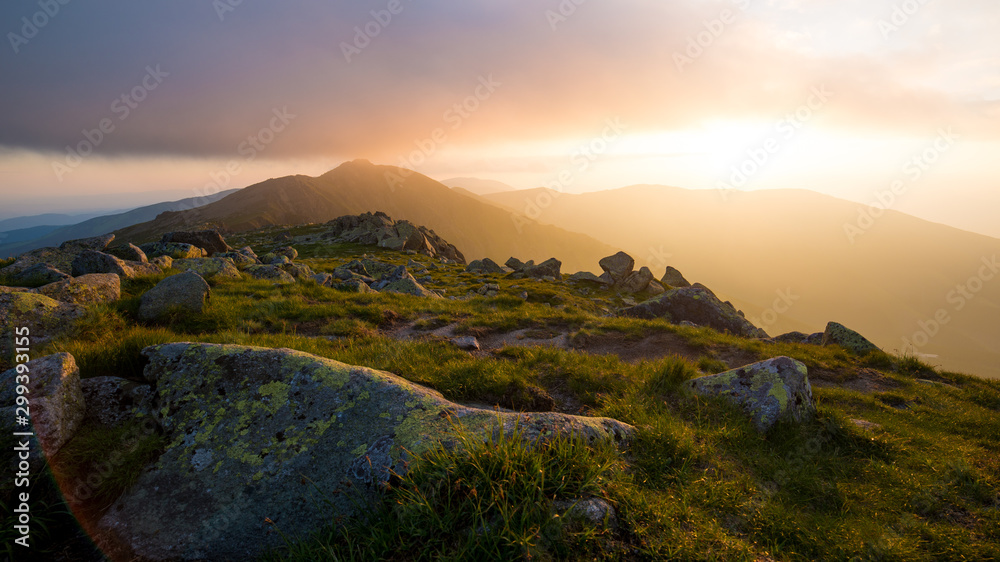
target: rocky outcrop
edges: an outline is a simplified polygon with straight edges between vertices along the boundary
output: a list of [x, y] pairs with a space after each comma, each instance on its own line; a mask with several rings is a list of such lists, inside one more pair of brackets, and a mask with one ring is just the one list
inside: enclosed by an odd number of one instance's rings
[[91, 274], [112, 273], [128, 279], [160, 274], [161, 270], [153, 264], [138, 262], [127, 262], [109, 254], [92, 250], [85, 250], [76, 256], [71, 264], [73, 277]]
[[511, 273], [513, 270], [500, 265], [488, 258], [481, 260], [476, 260], [472, 262], [466, 267], [466, 271], [470, 272], [486, 274], [502, 274]]
[[254, 560], [267, 548], [282, 544], [282, 538], [262, 525], [268, 518], [290, 538], [304, 537], [338, 517], [355, 515], [369, 508], [393, 473], [405, 475], [410, 454], [418, 454], [440, 443], [457, 446], [453, 434], [457, 427], [482, 438], [518, 428], [529, 441], [574, 434], [590, 439], [626, 440], [634, 429], [612, 419], [578, 417], [554, 413], [517, 414], [470, 408], [447, 401], [438, 393], [388, 373], [348, 365], [289, 350], [181, 343], [147, 347], [145, 377], [156, 389], [157, 413], [168, 445], [164, 453], [108, 511], [100, 523], [104, 551], [151, 560]]
[[370, 287], [381, 292], [389, 292], [414, 295], [415, 296], [435, 298], [441, 298], [441, 295], [422, 286], [408, 271], [405, 266], [399, 266], [390, 274], [384, 277]]
[[640, 271], [630, 273], [620, 284], [620, 289], [624, 292], [634, 294], [647, 290], [652, 282], [656, 279], [648, 267], [642, 267]]
[[[76, 432], [84, 418], [86, 409], [79, 376], [79, 370], [72, 355], [65, 352], [33, 360], [27, 363], [27, 397], [30, 401], [30, 423], [48, 458], [56, 454]], [[15, 368], [0, 374], [0, 401], [5, 407], [0, 410], [3, 416], [3, 429], [15, 419], [14, 407], [6, 407], [15, 404], [15, 399], [19, 394], [15, 391], [20, 384], [17, 379], [18, 373]], [[29, 427], [23, 426], [14, 431], [32, 431]]]
[[104, 376], [87, 379], [81, 382], [82, 394], [87, 405], [85, 419], [108, 428], [117, 428], [137, 418], [152, 416], [153, 391], [151, 385], [138, 383], [117, 377]]
[[880, 348], [858, 333], [836, 322], [829, 322], [825, 330], [822, 339], [821, 346], [839, 345], [856, 355], [862, 356], [874, 351], [879, 351]]
[[528, 277], [538, 279], [550, 278], [557, 280], [561, 280], [561, 270], [562, 262], [555, 258], [551, 258], [540, 264], [537, 264], [532, 260], [525, 263], [512, 257], [506, 261], [506, 267], [512, 270], [511, 276], [514, 278], [523, 278]]
[[630, 294], [646, 293], [656, 295], [663, 293], [663, 286], [655, 282], [655, 277], [648, 267], [643, 267], [638, 271], [634, 271], [635, 260], [628, 254], [624, 252], [618, 252], [617, 254], [603, 258], [599, 263], [604, 272], [596, 281], [610, 286], [614, 289], [623, 293]]
[[768, 334], [747, 320], [731, 305], [720, 301], [711, 291], [703, 287], [694, 286], [686, 288], [673, 289], [637, 305], [622, 310], [620, 315], [648, 319], [663, 318], [673, 323], [677, 324], [683, 321], [691, 322], [697, 325], [710, 327], [720, 332], [726, 332], [749, 338], [766, 338]]
[[621, 284], [633, 271], [635, 263], [633, 258], [625, 252], [619, 252], [615, 255], [606, 257], [600, 260], [599, 264], [603, 271], [609, 275], [614, 284]]
[[97, 251], [103, 251], [115, 238], [112, 233], [104, 236], [68, 241], [57, 248], [49, 247], [33, 250], [20, 255], [14, 263], [4, 269], [5, 275], [16, 275], [30, 268], [40, 264], [46, 264], [54, 269], [67, 274], [71, 272], [73, 260], [81, 253], [88, 250]]
[[59, 336], [73, 332], [75, 320], [84, 314], [84, 307], [77, 305], [59, 302], [49, 297], [31, 292], [13, 292], [11, 293], [0, 293], [0, 357], [12, 356], [15, 345], [15, 328], [25, 328], [29, 330], [32, 347], [37, 348]]
[[173, 311], [182, 311], [192, 313], [199, 313], [203, 311], [210, 293], [210, 288], [207, 282], [200, 276], [193, 272], [186, 272], [164, 279], [142, 296], [139, 311], [139, 318], [143, 320], [156, 320]]
[[231, 249], [219, 232], [214, 230], [205, 230], [207, 231], [185, 232], [173, 232], [165, 234], [160, 240], [160, 244], [187, 244], [205, 250], [209, 257], [217, 253], [222, 253], [227, 252]]
[[765, 432], [781, 419], [789, 419], [800, 422], [810, 419], [815, 413], [816, 409], [806, 367], [803, 363], [787, 357], [779, 357], [718, 374], [696, 378], [684, 383], [686, 388], [701, 395], [722, 397], [743, 408], [751, 418], [758, 430]]
[[40, 287], [36, 291], [55, 300], [68, 303], [84, 305], [89, 304], [106, 304], [118, 301], [121, 297], [121, 283], [119, 275], [111, 273], [103, 274], [90, 274], [68, 279]]
[[678, 269], [668, 266], [663, 276], [660, 280], [662, 284], [675, 288], [682, 288], [692, 286], [684, 277]]
[[384, 213], [379, 212], [352, 216], [342, 216], [326, 224], [331, 228], [323, 237], [335, 241], [377, 246], [398, 251], [411, 251], [433, 257], [442, 258], [455, 263], [466, 264], [465, 258], [455, 246], [445, 241], [433, 231], [421, 226], [414, 225], [408, 221], [394, 221]]

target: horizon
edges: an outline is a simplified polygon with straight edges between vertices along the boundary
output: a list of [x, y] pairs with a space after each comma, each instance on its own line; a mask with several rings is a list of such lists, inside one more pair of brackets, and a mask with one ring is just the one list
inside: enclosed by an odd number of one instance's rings
[[[162, 201], [142, 193], [170, 192], [180, 199], [293, 174], [317, 175], [359, 157], [414, 169], [438, 180], [459, 176], [496, 180], [524, 189], [546, 186], [574, 194], [644, 184], [716, 190], [804, 189], [865, 205], [880, 205], [895, 188], [889, 208], [937, 223], [998, 238], [1000, 123], [1000, 47], [988, 39], [1000, 18], [987, 2], [925, 3], [903, 10], [894, 3], [759, 3], [741, 0], [649, 6], [642, 2], [522, 5], [374, 2], [359, 6], [284, 3], [279, 7], [221, 3], [192, 8], [170, 5], [57, 6], [50, 15], [34, 4], [2, 6], [8, 42], [0, 58], [10, 77], [0, 89], [20, 110], [0, 116], [0, 191], [5, 217], [135, 207]], [[241, 47], [238, 59], [228, 54], [226, 44]]]

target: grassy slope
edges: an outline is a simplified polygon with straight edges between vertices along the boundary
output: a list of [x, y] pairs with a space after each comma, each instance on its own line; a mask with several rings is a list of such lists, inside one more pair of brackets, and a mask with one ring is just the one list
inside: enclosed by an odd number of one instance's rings
[[[752, 341], [662, 322], [611, 318], [602, 313], [617, 297], [567, 284], [491, 278], [502, 286], [497, 297], [454, 301], [385, 294], [353, 295], [305, 283], [282, 287], [250, 280], [215, 283], [207, 313], [150, 325], [135, 320], [140, 295], [159, 279], [125, 282], [123, 300], [113, 306], [92, 307], [76, 338], [59, 341], [39, 353], [69, 351], [76, 357], [84, 377], [113, 375], [136, 378], [143, 367], [138, 352], [147, 345], [169, 341], [203, 341], [292, 348], [350, 363], [386, 370], [439, 390], [451, 400], [493, 404], [513, 388], [542, 388], [573, 412], [613, 417], [637, 426], [638, 438], [623, 452], [571, 443], [527, 450], [510, 441], [470, 447], [465, 454], [438, 451], [417, 462], [408, 477], [386, 492], [384, 507], [365, 521], [331, 521], [331, 528], [296, 543], [293, 529], [277, 529], [289, 537], [289, 548], [272, 554], [273, 559], [532, 559], [879, 560], [986, 560], [1000, 558], [1000, 383], [932, 370], [913, 360], [879, 354], [860, 361], [837, 349]], [[734, 351], [753, 359], [789, 355], [805, 361], [812, 372], [847, 386], [815, 387], [819, 418], [802, 426], [782, 425], [762, 436], [736, 411], [716, 401], [692, 398], [677, 392], [678, 383], [704, 370], [719, 371]], [[480, 335], [527, 328], [542, 332], [572, 332], [576, 341], [612, 333], [628, 341], [659, 333], [676, 335], [704, 355], [696, 362], [676, 357], [631, 362], [578, 350], [510, 347], [472, 356], [435, 337], [400, 342], [388, 333], [410, 322], [426, 330], [455, 323], [457, 332]], [[617, 507], [621, 526], [616, 530], [573, 526], [552, 516], [552, 500], [601, 496]], [[300, 261], [326, 272], [364, 252], [398, 264], [426, 258], [351, 246], [325, 247], [298, 243]], [[68, 462], [56, 472], [84, 474], [124, 437], [101, 435], [87, 428], [64, 449]], [[102, 486], [100, 498], [114, 497], [158, 445], [155, 436], [129, 443], [128, 458]], [[478, 287], [484, 278], [446, 265], [430, 272], [429, 287], [457, 296]], [[881, 391], [863, 393], [846, 388], [858, 376], [877, 377]], [[273, 230], [230, 243], [250, 242], [258, 252], [273, 239]], [[878, 424], [862, 428], [851, 419]]]

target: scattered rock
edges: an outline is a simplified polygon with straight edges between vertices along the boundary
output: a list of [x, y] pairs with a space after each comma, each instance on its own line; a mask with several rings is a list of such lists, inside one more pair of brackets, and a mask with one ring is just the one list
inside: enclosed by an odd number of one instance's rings
[[176, 243], [158, 243], [144, 244], [139, 247], [151, 258], [162, 256], [167, 256], [173, 259], [192, 259], [206, 257], [209, 253], [201, 248], [190, 244]]
[[273, 253], [278, 255], [287, 257], [290, 261], [294, 261], [299, 255], [298, 251], [294, 248], [290, 246], [280, 248], [276, 249]]
[[602, 277], [599, 277], [593, 273], [584, 271], [575, 273], [569, 276], [568, 280], [575, 282], [586, 281], [603, 284], [608, 284], [606, 279]]
[[31, 346], [36, 349], [59, 336], [73, 332], [75, 320], [84, 314], [84, 308], [78, 305], [62, 303], [44, 295], [28, 292], [13, 292], [9, 293], [0, 293], [0, 357], [12, 356], [15, 346], [15, 327], [19, 328], [23, 327], [29, 329]]
[[486, 274], [501, 274], [512, 273], [512, 269], [501, 266], [494, 261], [488, 258], [481, 260], [476, 260], [472, 262], [466, 267], [465, 271]]
[[49, 264], [53, 269], [63, 272], [71, 272], [73, 261], [78, 254], [86, 250], [103, 251], [114, 238], [113, 234], [103, 236], [69, 241], [65, 242], [58, 248], [51, 247], [41, 248], [21, 254], [15, 262], [4, 269], [5, 275], [16, 275], [38, 264]]
[[215, 230], [205, 230], [207, 231], [187, 232], [173, 232], [165, 234], [159, 242], [164, 245], [171, 244], [187, 244], [205, 250], [207, 256], [211, 256], [214, 254], [227, 252], [231, 249], [219, 232]]
[[157, 256], [148, 262], [163, 270], [172, 268], [173, 258], [166, 256]]
[[649, 294], [653, 296], [657, 296], [662, 294], [667, 291], [664, 286], [655, 280], [650, 282], [646, 289]]
[[196, 273], [204, 279], [222, 279], [239, 280], [242, 278], [239, 271], [231, 260], [226, 258], [215, 257], [211, 258], [205, 258], [183, 259], [173, 260], [172, 268], [184, 272], [190, 271]]
[[661, 279], [661, 283], [674, 288], [683, 288], [691, 286], [691, 285], [678, 270], [672, 267], [668, 266], [663, 277]]
[[[519, 272], [529, 265], [525, 263], [514, 257], [510, 257], [505, 263], [505, 267], [509, 268], [515, 272]], [[528, 262], [532, 265], [535, 264], [532, 262]]]
[[210, 288], [207, 282], [196, 273], [190, 271], [166, 278], [142, 295], [139, 311], [139, 317], [144, 320], [155, 320], [172, 311], [177, 310], [200, 314], [203, 310], [210, 293]]
[[616, 531], [619, 525], [616, 511], [610, 503], [600, 498], [588, 498], [579, 500], [558, 500], [553, 503], [553, 509], [570, 525], [581, 525], [587, 528], [601, 530]]
[[366, 294], [370, 293], [373, 294], [378, 292], [363, 281], [359, 279], [349, 279], [338, 284], [337, 288], [344, 291]]
[[856, 355], [864, 356], [871, 352], [880, 350], [880, 348], [856, 332], [836, 322], [830, 322], [827, 326], [822, 339], [821, 346], [839, 345]]
[[86, 250], [78, 254], [72, 263], [72, 270], [73, 276], [80, 276], [89, 274], [112, 273], [128, 279], [159, 274], [161, 271], [158, 266], [149, 263], [133, 262], [126, 262], [112, 255], [92, 250]]
[[422, 297], [441, 298], [441, 296], [435, 292], [424, 288], [407, 270], [405, 266], [398, 266], [393, 273], [387, 276], [382, 279], [372, 287], [378, 291], [408, 294]]
[[126, 261], [134, 261], [142, 263], [148, 263], [148, 258], [143, 250], [131, 243], [125, 246], [121, 246], [108, 250], [107, 253]]
[[70, 278], [38, 288], [37, 292], [58, 301], [76, 304], [103, 304], [117, 302], [121, 297], [121, 283], [118, 274], [108, 273], [106, 274], [89, 274], [74, 278]]
[[81, 385], [82, 392], [86, 405], [86, 419], [109, 428], [119, 427], [132, 420], [153, 415], [153, 391], [150, 385], [138, 383], [117, 377], [103, 376], [82, 380]]
[[281, 284], [291, 284], [295, 283], [295, 279], [289, 274], [277, 266], [271, 265], [257, 265], [246, 268], [245, 272], [253, 278], [260, 280], [266, 280]]
[[633, 271], [635, 263], [633, 258], [625, 252], [618, 252], [616, 255], [606, 257], [600, 260], [599, 265], [605, 272], [609, 274], [614, 284], [619, 284], [625, 280]]
[[476, 351], [480, 350], [480, 345], [477, 339], [471, 336], [465, 336], [451, 339], [452, 343], [461, 349], [467, 351]]
[[288, 264], [280, 267], [285, 271], [291, 275], [294, 279], [306, 279], [311, 277], [316, 274], [309, 266], [301, 264]]
[[786, 417], [800, 423], [812, 417], [816, 410], [806, 366], [802, 363], [787, 357], [779, 357], [718, 374], [700, 377], [684, 383], [687, 388], [696, 393], [709, 396], [720, 396], [742, 407], [750, 415], [758, 430], [765, 432], [781, 419]]
[[[635, 431], [629, 426], [611, 419], [578, 417], [554, 413], [517, 414], [470, 408], [446, 401], [438, 393], [388, 373], [351, 366], [296, 351], [181, 343], [149, 347], [143, 352], [149, 359], [144, 378], [156, 387], [156, 403], [171, 407], [157, 412], [169, 446], [157, 461], [117, 500], [100, 521], [102, 550], [141, 559], [168, 560], [246, 560], [259, 558], [265, 549], [284, 544], [281, 535], [262, 532], [262, 522], [269, 517], [291, 540], [308, 536], [338, 517], [349, 517], [370, 508], [393, 473], [405, 475], [411, 452], [419, 454], [440, 443], [457, 444], [452, 437], [456, 425], [481, 438], [518, 428], [529, 441], [576, 434], [588, 439], [626, 440]], [[206, 526], [205, 521], [226, 522]]]
[[647, 290], [651, 282], [656, 279], [648, 267], [643, 267], [637, 272], [633, 272], [621, 281], [620, 288], [623, 292], [634, 294], [642, 292]]
[[561, 279], [561, 268], [562, 262], [555, 258], [551, 258], [537, 265], [527, 265], [518, 273], [523, 273], [526, 277], [538, 278], [549, 277], [554, 280]]
[[331, 287], [334, 277], [329, 273], [320, 273], [312, 276], [310, 278], [319, 285], [324, 286]]
[[[79, 371], [73, 356], [67, 353], [59, 353], [30, 361], [26, 364], [30, 375], [28, 385], [30, 404], [30, 420], [47, 457], [54, 455], [75, 433], [84, 417], [86, 408], [80, 384]], [[18, 370], [12, 369], [0, 375], [0, 401], [4, 406], [15, 404]]]
[[256, 256], [252, 257], [240, 251], [229, 251], [231, 252], [218, 253], [213, 257], [228, 259], [232, 261], [237, 268], [244, 268], [252, 265], [256, 265], [260, 263]]
[[322, 236], [336, 241], [355, 243], [365, 245], [373, 245], [398, 251], [409, 251], [457, 263], [466, 264], [465, 258], [455, 246], [445, 241], [432, 230], [416, 225], [404, 220], [396, 222], [384, 213], [378, 212], [352, 216], [342, 216], [326, 224], [331, 229]]
[[38, 263], [13, 275], [11, 281], [18, 284], [32, 285], [47, 284], [70, 278], [70, 275], [55, 268], [50, 263]]
[[496, 296], [500, 290], [500, 284], [495, 284], [490, 283], [482, 285], [477, 291], [478, 295], [490, 297]]
[[673, 323], [688, 321], [701, 326], [708, 326], [720, 332], [726, 332], [749, 338], [767, 338], [767, 334], [740, 315], [736, 309], [722, 302], [706, 288], [693, 286], [688, 288], [673, 289], [635, 306], [622, 310], [620, 315], [647, 319], [664, 318]]

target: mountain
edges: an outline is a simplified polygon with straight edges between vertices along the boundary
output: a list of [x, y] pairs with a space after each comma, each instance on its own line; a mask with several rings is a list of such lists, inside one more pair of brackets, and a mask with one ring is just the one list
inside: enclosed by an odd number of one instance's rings
[[478, 195], [484, 195], [496, 193], [516, 191], [516, 188], [504, 183], [498, 181], [473, 178], [460, 177], [444, 180], [440, 183], [452, 188], [460, 188]]
[[16, 217], [0, 220], [0, 233], [5, 233], [11, 231], [43, 226], [51, 226], [55, 227], [76, 224], [100, 215], [104, 213], [91, 213], [76, 215], [50, 213], [46, 214]]
[[693, 282], [701, 281], [728, 297], [757, 324], [773, 335], [788, 331], [817, 332], [830, 320], [848, 324], [888, 351], [916, 352], [946, 368], [1000, 378], [1000, 274], [994, 270], [1000, 254], [1000, 240], [921, 220], [892, 210], [874, 219], [865, 206], [804, 190], [777, 190], [728, 193], [645, 185], [578, 195], [539, 189], [487, 195], [487, 199], [546, 223], [587, 234], [632, 253], [639, 264], [649, 265], [659, 277], [668, 264], [679, 269]]
[[192, 210], [165, 213], [152, 221], [125, 228], [116, 233], [121, 239], [136, 242], [152, 241], [167, 231], [206, 227], [216, 227], [228, 232], [238, 232], [271, 225], [291, 225], [325, 222], [341, 216], [381, 211], [398, 220], [403, 219], [429, 227], [460, 249], [469, 260], [488, 257], [501, 262], [512, 256], [525, 260], [543, 260], [555, 256], [564, 262], [564, 271], [594, 267], [600, 258], [615, 253], [617, 249], [586, 236], [536, 222], [491, 204], [455, 191], [424, 175], [396, 167], [375, 165], [363, 159], [344, 164], [318, 178], [300, 175], [272, 179], [246, 188], [214, 203]]
[[209, 196], [183, 199], [178, 201], [159, 203], [115, 214], [94, 217], [79, 223], [55, 228], [39, 227], [35, 231], [40, 235], [27, 238], [25, 231], [16, 231], [5, 234], [13, 235], [14, 239], [8, 242], [1, 238], [0, 239], [0, 256], [11, 256], [39, 248], [57, 246], [65, 241], [102, 235], [123, 228], [151, 220], [164, 212], [188, 209], [216, 201], [238, 190], [234, 189], [217, 193]]

